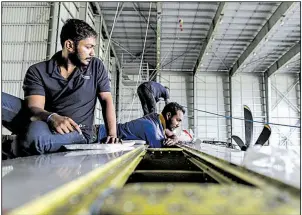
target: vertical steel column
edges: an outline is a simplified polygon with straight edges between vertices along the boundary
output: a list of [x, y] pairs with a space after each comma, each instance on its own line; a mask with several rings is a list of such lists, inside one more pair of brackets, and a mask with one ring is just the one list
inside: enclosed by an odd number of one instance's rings
[[[301, 110], [301, 70], [300, 73], [297, 74], [299, 82], [296, 86], [297, 103], [298, 108]], [[300, 133], [298, 143], [302, 144], [301, 143], [301, 129], [300, 127], [299, 131], [296, 131]], [[299, 117], [298, 124], [296, 124], [301, 126], [301, 111], [299, 114]], [[301, 64], [301, 59], [300, 62]]]
[[60, 5], [62, 3], [58, 2], [52, 2], [51, 5], [50, 11], [49, 24], [48, 37], [47, 44], [46, 59], [49, 60], [53, 54], [55, 54], [57, 50], [56, 49], [57, 46], [58, 32], [59, 21]]
[[[122, 100], [122, 83], [123, 85], [122, 80], [123, 78], [122, 73], [123, 67], [121, 67], [117, 70], [119, 71], [118, 74], [118, 96], [116, 100], [117, 102], [117, 121], [118, 123], [121, 122], [121, 116]], [[123, 61], [123, 52], [122, 54], [122, 63]]]
[[[98, 36], [96, 40], [96, 46], [95, 50], [96, 56], [97, 57], [100, 59], [101, 59], [100, 53], [102, 40], [102, 23], [101, 16], [96, 14], [94, 14], [95, 22], [95, 30], [98, 34]], [[95, 124], [100, 124], [101, 122], [100, 116], [102, 115], [100, 107], [100, 105], [99, 101], [97, 101], [95, 110], [94, 121]], [[81, 4], [80, 7], [81, 8]], [[79, 10], [81, 11], [81, 9]]]
[[[266, 71], [264, 75], [265, 83], [265, 104], [266, 116], [266, 120], [267, 122], [271, 122], [271, 111], [270, 113], [271, 109], [271, 79]], [[269, 139], [267, 143], [268, 145], [270, 144]]]
[[229, 94], [228, 92], [229, 96], [229, 106], [228, 104], [229, 110], [229, 117], [230, 117], [228, 121], [227, 119], [228, 131], [231, 144], [232, 142], [232, 137], [231, 139], [232, 133], [232, 120], [233, 122], [232, 115], [232, 76], [229, 75]]
[[194, 114], [193, 119], [193, 128], [192, 128], [194, 132], [194, 136], [197, 137], [197, 131], [198, 121], [197, 102], [197, 79], [195, 78], [197, 75], [198, 74], [193, 75], [193, 92], [194, 90], [193, 95], [193, 109], [194, 107], [193, 114]]
[[[219, 89], [218, 84], [218, 79], [217, 74], [215, 78], [216, 78], [216, 113], [219, 114], [219, 94], [218, 87]], [[220, 131], [219, 133], [220, 128], [219, 123], [219, 116], [217, 116], [216, 118], [217, 122], [216, 120], [217, 124], [217, 140], [220, 140], [220, 134], [219, 136]]]
[[86, 23], [88, 19], [88, 17], [87, 19], [88, 15], [88, 11], [89, 3], [87, 2], [80, 2], [79, 13], [79, 19], [81, 19], [85, 21]]
[[[117, 79], [118, 86], [118, 90], [116, 102], [118, 104], [116, 110], [117, 108], [117, 122], [120, 122], [121, 118], [121, 101], [122, 95], [121, 97], [122, 91], [122, 68], [118, 57], [117, 56], [114, 46], [113, 45], [110, 47], [115, 58], [118, 69], [118, 81]], [[109, 38], [109, 35], [105, 20], [101, 10], [100, 6], [98, 2], [97, 1], [95, 5], [96, 7], [98, 12], [101, 17], [101, 23], [102, 27], [105, 32], [107, 38]], [[105, 58], [103, 61], [105, 62]]]
[[269, 122], [271, 121], [271, 116], [270, 112], [271, 108], [271, 99], [270, 101], [271, 95], [271, 80], [266, 72], [264, 77], [265, 79], [265, 102], [266, 108], [265, 106], [266, 110], [266, 121]]
[[122, 96], [121, 98], [122, 90], [122, 69], [117, 69], [118, 72], [117, 77], [117, 86], [116, 103], [116, 110], [117, 118], [117, 122], [120, 122], [121, 118], [121, 102]]
[[101, 58], [100, 54], [102, 39], [102, 17], [99, 15], [94, 14], [95, 20], [95, 29], [98, 34], [97, 43], [97, 50], [95, 50], [96, 56], [99, 58]]
[[[297, 85], [296, 84], [296, 89], [297, 101], [298, 109], [301, 109], [301, 73], [299, 73], [298, 75], [297, 73], [297, 78], [299, 81]], [[301, 120], [301, 113], [300, 115], [300, 122]]]
[[161, 37], [161, 28], [162, 10], [162, 2], [157, 2], [157, 37], [156, 46], [157, 44], [156, 53], [156, 70], [157, 74], [156, 81], [158, 82], [161, 75], [161, 70], [160, 72], [161, 67], [161, 63], [160, 65], [161, 59], [161, 41], [160, 43]]

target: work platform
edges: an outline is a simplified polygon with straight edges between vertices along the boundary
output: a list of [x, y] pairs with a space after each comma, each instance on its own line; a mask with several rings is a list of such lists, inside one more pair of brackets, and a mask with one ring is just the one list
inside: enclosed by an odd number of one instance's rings
[[199, 145], [178, 145], [172, 148], [150, 149], [144, 145], [138, 145], [113, 151], [99, 150], [79, 150], [2, 161], [2, 213], [9, 214], [104, 214], [110, 215], [123, 214], [259, 214], [300, 214], [300, 188], [284, 180], [252, 171], [241, 166], [246, 152], [219, 146], [212, 146], [207, 144]]

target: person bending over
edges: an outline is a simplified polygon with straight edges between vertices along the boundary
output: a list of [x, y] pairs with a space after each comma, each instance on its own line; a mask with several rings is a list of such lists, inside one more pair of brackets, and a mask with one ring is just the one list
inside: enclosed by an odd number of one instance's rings
[[[170, 146], [178, 142], [177, 136], [173, 134], [173, 130], [177, 128], [181, 125], [185, 111], [185, 110], [182, 106], [175, 102], [171, 102], [166, 105], [162, 111], [161, 114], [155, 113], [148, 114], [140, 118], [124, 123], [117, 124], [117, 135], [119, 139], [126, 140], [145, 140], [149, 144], [151, 148], [160, 148], [166, 145]], [[106, 129], [104, 125], [100, 125], [98, 132], [98, 142], [103, 142], [106, 137]]]
[[143, 83], [138, 87], [137, 92], [139, 98], [141, 102], [142, 108], [145, 116], [146, 115], [154, 112], [158, 112], [156, 110], [156, 103], [159, 102], [160, 98], [164, 99], [166, 104], [170, 103], [169, 102], [170, 97], [169, 95], [168, 88], [163, 86], [159, 83], [153, 81], [149, 81]]

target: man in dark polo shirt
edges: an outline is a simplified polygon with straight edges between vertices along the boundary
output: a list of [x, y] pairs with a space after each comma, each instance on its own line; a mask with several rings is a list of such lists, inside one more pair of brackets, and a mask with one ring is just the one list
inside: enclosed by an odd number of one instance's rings
[[32, 154], [40, 154], [58, 151], [62, 145], [69, 144], [80, 144], [92, 142], [92, 129], [95, 105], [98, 97], [102, 107], [103, 116], [106, 128], [108, 129], [106, 143], [113, 143], [118, 141], [116, 131], [116, 119], [107, 72], [101, 60], [95, 58], [94, 46], [95, 48], [97, 34], [88, 24], [81, 20], [71, 19], [66, 21], [62, 29], [60, 37], [62, 47], [62, 51], [58, 52], [49, 60], [32, 65], [28, 70], [25, 76], [23, 88], [25, 99], [25, 103], [20, 99], [2, 92], [2, 124], [18, 135], [23, 150]]
[[158, 112], [156, 110], [156, 103], [162, 98], [164, 99], [166, 104], [168, 104], [170, 99], [169, 95], [168, 88], [163, 86], [159, 83], [152, 81], [142, 83], [139, 87], [138, 86], [137, 93], [141, 102], [142, 108], [145, 116], [146, 115], [154, 112]]

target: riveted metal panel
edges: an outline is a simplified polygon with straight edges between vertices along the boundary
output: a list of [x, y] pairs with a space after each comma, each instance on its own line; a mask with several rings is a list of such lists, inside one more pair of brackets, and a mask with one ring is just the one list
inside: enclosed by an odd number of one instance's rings
[[50, 8], [50, 3], [46, 2], [4, 2], [2, 5], [2, 75], [3, 91], [19, 97], [23, 97], [22, 83], [23, 83], [24, 76], [29, 66], [35, 63], [42, 61], [46, 59], [46, 52], [49, 20]]
[[4, 92], [14, 96], [19, 97], [23, 99], [24, 98], [23, 93], [22, 86], [22, 82], [20, 81], [8, 81], [2, 80], [2, 92]]
[[[222, 116], [228, 116], [228, 109], [229, 101], [227, 97], [229, 95], [227, 92], [229, 89], [229, 82], [228, 75], [224, 74], [216, 73], [209, 74], [201, 73], [195, 76], [196, 82], [196, 102], [195, 106], [197, 110], [195, 113], [197, 114], [195, 123], [196, 129], [196, 137], [206, 140], [229, 141], [228, 129], [228, 119]], [[218, 117], [216, 114], [223, 115]]]

